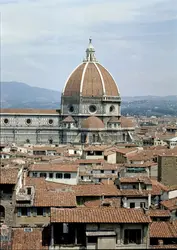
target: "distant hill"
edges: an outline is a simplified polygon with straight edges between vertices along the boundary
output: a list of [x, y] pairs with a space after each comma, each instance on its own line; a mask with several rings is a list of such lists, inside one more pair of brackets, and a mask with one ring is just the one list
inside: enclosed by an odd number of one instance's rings
[[[1, 108], [28, 108], [51, 109], [57, 109], [60, 107], [60, 103], [61, 93], [57, 91], [37, 87], [33, 87], [24, 83], [18, 82], [1, 82]], [[166, 115], [177, 116], [177, 95], [172, 96], [162, 96], [164, 97], [156, 96], [142, 96], [122, 97], [122, 102], [121, 109], [123, 115], [140, 115], [153, 116], [151, 115], [159, 116]]]
[[57, 91], [46, 89], [45, 88], [33, 87], [24, 83], [18, 82], [2, 82], [1, 85], [1, 108], [50, 108], [59, 108], [60, 103], [61, 93]]

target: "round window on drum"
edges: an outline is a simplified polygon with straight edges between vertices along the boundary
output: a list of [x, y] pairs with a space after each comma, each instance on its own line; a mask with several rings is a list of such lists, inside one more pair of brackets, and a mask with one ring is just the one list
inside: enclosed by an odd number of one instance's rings
[[89, 108], [89, 112], [91, 113], [95, 113], [97, 110], [95, 105], [90, 105]]
[[27, 119], [26, 120], [27, 125], [30, 125], [32, 122], [33, 121], [29, 118]]
[[110, 113], [114, 112], [115, 111], [115, 107], [116, 106], [112, 105], [110, 107]]
[[49, 119], [48, 123], [50, 124], [48, 125], [52, 125], [54, 123], [53, 119]]
[[9, 119], [5, 118], [4, 120], [4, 124], [8, 124], [9, 123]]
[[74, 111], [74, 106], [72, 105], [70, 105], [68, 109], [70, 113], [73, 113]]

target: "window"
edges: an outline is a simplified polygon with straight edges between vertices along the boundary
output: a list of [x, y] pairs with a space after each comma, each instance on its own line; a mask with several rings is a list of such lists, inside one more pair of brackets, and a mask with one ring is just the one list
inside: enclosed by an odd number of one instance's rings
[[51, 139], [49, 139], [49, 144], [53, 144], [53, 140]]
[[31, 188], [27, 188], [27, 194], [30, 195], [31, 195]]
[[4, 120], [5, 125], [6, 124], [10, 123], [9, 122], [9, 121], [6, 117]]
[[97, 243], [97, 237], [95, 236], [89, 236], [88, 239], [88, 243]]
[[33, 172], [32, 176], [33, 174], [33, 177], [37, 177], [37, 172]]
[[101, 173], [104, 173], [104, 170], [101, 170]]
[[115, 170], [112, 170], [112, 173], [115, 173]]
[[73, 105], [70, 105], [69, 108], [69, 112], [72, 113], [74, 112], [74, 108]]
[[71, 178], [71, 174], [69, 173], [65, 173], [64, 176], [65, 179], [70, 179]]
[[135, 203], [134, 202], [132, 203], [131, 201], [130, 206], [130, 208], [135, 208]]
[[32, 120], [28, 118], [27, 120], [26, 118], [26, 122], [28, 125], [32, 123]]
[[46, 178], [47, 174], [45, 173], [40, 173], [40, 177], [42, 177]]
[[27, 216], [27, 208], [26, 207], [22, 207], [21, 210], [21, 216]]
[[53, 178], [53, 173], [49, 173], [49, 178]]
[[30, 143], [30, 140], [28, 139], [26, 139], [26, 143]]
[[51, 125], [53, 124], [53, 119], [49, 119], [48, 123]]
[[96, 106], [94, 105], [90, 105], [89, 108], [90, 113], [95, 113], [96, 111]]
[[116, 109], [115, 108], [112, 104], [109, 110], [111, 112], [112, 112]]
[[63, 177], [62, 173], [57, 173], [56, 176], [56, 178], [60, 179], [64, 178]]
[[43, 216], [43, 208], [39, 207], [37, 207], [37, 215], [42, 216]]
[[2, 206], [0, 206], [0, 218], [5, 218], [5, 208]]
[[124, 232], [124, 244], [133, 244], [131, 243], [137, 244], [141, 244], [141, 229], [125, 229]]

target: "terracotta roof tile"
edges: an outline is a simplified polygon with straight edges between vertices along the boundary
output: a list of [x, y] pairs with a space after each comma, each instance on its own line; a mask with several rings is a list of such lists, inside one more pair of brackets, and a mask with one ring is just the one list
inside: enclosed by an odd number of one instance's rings
[[101, 119], [95, 116], [92, 116], [88, 117], [89, 118], [83, 120], [81, 126], [82, 128], [87, 129], [103, 129], [105, 127], [103, 121], [102, 123]]
[[137, 183], [141, 182], [147, 184], [151, 184], [151, 179], [148, 177], [141, 176], [139, 177], [122, 177], [119, 179], [120, 183]]
[[175, 210], [176, 208], [177, 210], [177, 197], [167, 200], [161, 201], [161, 205], [165, 207], [167, 209], [171, 211]]
[[125, 117], [121, 116], [121, 127], [125, 128], [130, 127], [135, 127], [135, 124], [132, 119]]
[[177, 231], [174, 226], [173, 223], [169, 222], [164, 222], [165, 221], [161, 222], [152, 222], [152, 224], [150, 226], [150, 237], [153, 238], [177, 238]]
[[64, 118], [62, 122], [63, 122], [67, 123], [65, 122], [70, 123], [76, 122], [75, 121], [72, 116], [66, 116], [68, 117]]
[[145, 215], [143, 211], [138, 209], [134, 209], [114, 208], [83, 208], [69, 209], [65, 209], [51, 208], [51, 222], [72, 223], [150, 223], [151, 221], [149, 216]]
[[56, 191], [51, 191], [37, 190], [35, 191], [34, 206], [39, 207], [76, 207], [76, 197], [74, 192]]
[[1, 168], [0, 173], [0, 184], [16, 184], [19, 170], [18, 168]]
[[98, 208], [104, 203], [110, 203], [111, 208], [112, 207], [117, 207], [117, 208], [119, 207], [120, 209], [121, 205], [121, 199], [119, 198], [107, 198], [103, 200], [97, 199], [99, 200], [94, 200], [85, 202], [84, 205], [89, 208], [89, 207], [92, 208], [96, 207]]
[[43, 250], [47, 250], [48, 248], [47, 246], [43, 246], [42, 241], [42, 232], [43, 228], [32, 228], [32, 232], [26, 232], [25, 233], [24, 228], [13, 228], [12, 231], [12, 250], [39, 250], [37, 249]]
[[91, 145], [89, 146], [84, 148], [83, 151], [103, 151], [108, 148], [110, 147], [107, 145], [94, 145], [96, 146]]
[[73, 163], [62, 164], [52, 163], [48, 163], [44, 164], [40, 163], [41, 164], [34, 164], [30, 166], [29, 167], [29, 171], [50, 171], [67, 172], [77, 172], [79, 166], [77, 165], [71, 164]]
[[120, 189], [119, 191], [115, 185], [111, 185], [95, 184], [86, 184], [84, 185], [77, 185], [73, 186], [74, 191], [75, 189], [76, 196], [115, 196], [120, 195]]
[[170, 211], [166, 210], [154, 209], [153, 211], [152, 209], [148, 211], [148, 215], [151, 217], [170, 217], [171, 216]]
[[109, 119], [108, 123], [115, 123], [122, 122], [117, 118], [119, 117], [115, 117], [113, 116]]
[[97, 63], [97, 65], [102, 74], [103, 80], [104, 78], [105, 91], [106, 93], [105, 94], [109, 96], [117, 96], [119, 95], [117, 86], [114, 80], [110, 74], [101, 64]]
[[136, 168], [143, 168], [156, 166], [159, 164], [151, 161], [148, 161], [143, 163], [139, 163], [135, 164], [137, 163], [132, 164], [128, 163], [126, 163], [125, 162], [124, 167], [128, 168], [126, 167], [131, 168], [129, 167]]

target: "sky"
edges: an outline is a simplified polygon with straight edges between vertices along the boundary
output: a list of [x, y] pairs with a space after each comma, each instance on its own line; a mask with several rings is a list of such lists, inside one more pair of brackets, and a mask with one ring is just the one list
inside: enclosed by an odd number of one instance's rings
[[17, 81], [26, 83], [32, 86], [40, 87], [62, 91], [66, 80], [75, 67], [80, 64], [85, 56], [85, 51], [88, 45], [88, 41], [91, 36], [96, 52], [96, 57], [99, 62], [109, 70], [117, 82], [121, 96], [157, 95], [161, 96], [166, 95], [177, 95], [177, 0], [61, 0], [0, 0], [1, 22], [1, 81]]

